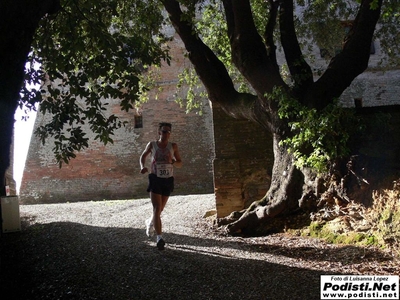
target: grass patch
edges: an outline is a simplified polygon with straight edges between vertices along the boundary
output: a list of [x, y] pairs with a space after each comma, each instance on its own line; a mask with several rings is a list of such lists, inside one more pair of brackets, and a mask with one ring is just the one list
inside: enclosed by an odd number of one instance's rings
[[366, 208], [360, 205], [354, 205], [359, 210], [357, 215], [362, 217], [354, 219], [348, 214], [343, 214], [332, 220], [326, 221], [315, 221], [301, 231], [301, 235], [313, 237], [325, 240], [329, 243], [358, 245], [363, 246], [375, 246], [392, 252], [395, 256], [400, 257], [400, 180], [396, 181], [393, 189], [389, 190], [375, 191], [373, 194], [373, 203], [370, 208]]
[[336, 224], [332, 226], [332, 224], [328, 222], [322, 224], [318, 222], [312, 222], [309, 227], [305, 234], [311, 237], [322, 239], [329, 243], [338, 244], [347, 244], [367, 246], [372, 245], [379, 246], [377, 239], [374, 235], [364, 233], [360, 232], [350, 231], [342, 233], [338, 233], [338, 231], [336, 228]]

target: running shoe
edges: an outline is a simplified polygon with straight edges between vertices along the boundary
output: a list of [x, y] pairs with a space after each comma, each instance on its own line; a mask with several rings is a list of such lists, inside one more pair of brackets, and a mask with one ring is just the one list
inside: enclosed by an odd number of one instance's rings
[[150, 218], [145, 221], [146, 229], [146, 234], [148, 237], [152, 237], [154, 235], [155, 231], [152, 220], [152, 218]]
[[157, 248], [160, 250], [164, 250], [165, 242], [162, 238], [157, 242]]

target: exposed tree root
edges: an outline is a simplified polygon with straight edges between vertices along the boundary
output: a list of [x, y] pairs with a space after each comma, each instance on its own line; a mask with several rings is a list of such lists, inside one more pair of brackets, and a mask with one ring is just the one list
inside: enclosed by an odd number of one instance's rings
[[360, 170], [366, 170], [356, 157], [351, 157], [349, 161], [345, 164], [344, 172], [341, 172], [336, 169], [331, 171], [330, 175], [323, 178], [313, 176], [306, 170], [299, 170], [293, 167], [285, 178], [280, 177], [272, 183], [269, 191], [262, 199], [255, 201], [246, 209], [240, 211], [232, 212], [229, 216], [217, 220], [218, 226], [226, 226], [226, 233], [232, 234], [244, 231], [251, 231], [272, 221], [272, 219], [290, 214], [296, 211], [300, 211], [308, 213], [338, 206], [344, 207], [353, 200], [366, 206], [372, 193], [372, 189]]
[[[252, 203], [249, 208], [238, 212], [233, 212], [228, 216], [217, 221], [219, 226], [227, 225], [226, 229], [227, 233], [232, 234], [240, 231], [244, 229], [250, 230], [254, 229], [267, 220], [284, 214], [286, 212], [291, 212], [299, 206], [297, 199], [301, 198], [302, 189], [300, 188], [304, 182], [304, 177], [298, 169], [292, 167], [286, 176], [274, 181], [267, 194], [261, 199]], [[286, 192], [288, 189], [290, 192], [290, 197]]]
[[259, 201], [253, 206], [249, 209], [244, 212], [240, 218], [233, 222], [227, 225], [226, 231], [231, 234], [239, 231], [244, 228], [251, 229], [257, 228], [256, 227], [267, 219], [276, 217], [282, 213], [286, 207], [286, 203], [282, 201], [279, 201], [275, 204], [271, 204], [263, 205], [264, 199]]

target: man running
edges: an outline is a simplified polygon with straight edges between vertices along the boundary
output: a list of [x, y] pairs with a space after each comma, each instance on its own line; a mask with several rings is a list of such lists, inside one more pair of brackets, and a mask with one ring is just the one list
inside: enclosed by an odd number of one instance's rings
[[146, 234], [150, 237], [155, 229], [157, 236], [157, 248], [160, 250], [164, 250], [165, 242], [162, 237], [162, 231], [161, 214], [167, 202], [170, 195], [174, 188], [173, 168], [176, 167], [180, 168], [182, 163], [177, 144], [175, 143], [169, 142], [172, 126], [170, 123], [160, 123], [158, 132], [159, 134], [159, 139], [148, 143], [140, 158], [141, 175], [149, 171], [145, 165], [147, 156], [151, 153], [151, 170], [149, 176], [149, 183], [147, 191], [150, 192], [150, 197], [153, 208], [153, 216], [146, 220]]

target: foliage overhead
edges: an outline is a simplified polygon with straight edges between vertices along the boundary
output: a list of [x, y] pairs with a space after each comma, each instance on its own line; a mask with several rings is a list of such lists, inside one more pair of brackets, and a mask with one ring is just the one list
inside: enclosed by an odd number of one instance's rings
[[[164, 24], [164, 18], [159, 7], [158, 1], [119, 1], [115, 0], [77, 1], [66, 0], [61, 2], [62, 9], [56, 14], [45, 17], [38, 28], [26, 66], [26, 83], [22, 89], [20, 104], [32, 109], [39, 101], [41, 113], [50, 113], [52, 117], [50, 122], [39, 127], [37, 131], [43, 142], [50, 136], [54, 137], [56, 158], [60, 164], [75, 156], [74, 152], [88, 146], [88, 139], [81, 125], [87, 124], [99, 140], [106, 144], [112, 141], [112, 135], [115, 129], [123, 125], [115, 115], [105, 115], [106, 107], [111, 99], [118, 99], [123, 110], [127, 111], [133, 108], [136, 101], [145, 88], [139, 84], [142, 75], [149, 66], [159, 64], [162, 59], [168, 60], [168, 53], [162, 46], [167, 40], [160, 29]], [[28, 90], [27, 86], [41, 86]]]
[[[145, 96], [152, 82], [148, 80], [150, 66], [160, 64], [161, 60], [169, 60], [168, 51], [165, 45], [168, 40], [164, 30], [169, 23], [161, 4], [168, 1], [148, 0], [144, 1], [102, 0], [62, 0], [60, 11], [43, 19], [35, 39], [26, 69], [26, 84], [42, 84], [40, 89], [27, 90], [23, 87], [21, 103], [31, 107], [39, 101], [41, 112], [53, 114], [51, 122], [38, 128], [38, 133], [43, 141], [51, 135], [56, 141], [54, 150], [60, 164], [75, 156], [74, 152], [88, 146], [88, 139], [82, 129], [82, 124], [88, 124], [102, 142], [112, 142], [113, 131], [122, 125], [115, 115], [106, 116], [107, 99], [120, 99], [121, 108], [127, 111], [135, 106], [135, 102]], [[327, 50], [327, 59], [334, 58], [346, 38], [347, 30], [358, 11], [358, 3], [341, 0], [332, 2], [323, 0], [313, 1], [298, 0], [293, 2], [299, 14], [295, 14], [294, 24], [298, 40], [307, 61], [312, 65], [313, 59], [312, 48], [316, 46]], [[254, 93], [252, 88], [233, 63], [232, 53], [223, 2], [215, 0], [179, 0], [183, 12], [182, 19], [193, 25], [193, 29], [224, 65], [239, 92]], [[384, 0], [380, 21], [376, 31], [376, 38], [380, 40], [382, 53], [386, 54], [381, 68], [399, 65], [398, 25], [400, 20], [400, 1]], [[255, 25], [266, 46], [268, 53], [273, 55], [282, 49], [278, 41], [281, 35], [278, 24], [268, 18], [276, 9], [280, 1], [251, 0], [252, 14]], [[311, 121], [316, 115], [312, 110], [307, 111], [297, 103], [291, 103], [289, 107], [282, 106], [281, 115], [290, 120], [290, 126], [294, 131], [305, 124], [310, 124], [307, 138], [314, 136], [311, 147], [330, 140], [326, 134], [318, 138], [319, 133], [310, 129], [318, 127], [318, 123], [328, 123], [340, 113], [334, 106], [317, 120]], [[194, 69], [189, 69], [179, 76], [178, 90], [184, 85], [188, 87], [187, 96], [180, 100], [189, 109], [199, 109], [198, 95], [202, 90]], [[286, 62], [279, 62], [281, 78], [291, 87], [305, 79], [290, 77]], [[292, 148], [295, 153], [305, 147], [295, 133], [287, 143], [300, 146]], [[341, 150], [327, 146], [331, 151], [322, 153], [324, 159]], [[326, 130], [338, 135], [337, 126], [332, 124]], [[377, 6], [377, 0], [373, 0], [370, 7]], [[315, 149], [320, 156], [321, 147]], [[342, 148], [344, 140], [337, 144]]]

